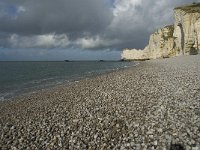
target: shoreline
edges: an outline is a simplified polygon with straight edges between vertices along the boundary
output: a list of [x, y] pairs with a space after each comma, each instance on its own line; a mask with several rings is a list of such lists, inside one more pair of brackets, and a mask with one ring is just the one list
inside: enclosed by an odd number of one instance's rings
[[20, 91], [20, 93], [18, 94], [12, 94], [9, 96], [2, 96], [0, 97], [0, 101], [3, 101], [12, 100], [24, 97], [33, 95], [33, 94], [37, 94], [39, 92], [44, 91], [48, 90], [47, 91], [51, 90], [64, 86], [70, 86], [70, 85], [83, 80], [93, 78], [97, 76], [102, 76], [100, 75], [108, 74], [114, 72], [132, 67], [136, 67], [139, 63], [140, 62], [134, 62], [134, 65], [130, 66], [126, 66], [122, 68], [121, 66], [121, 68], [117, 68], [113, 69], [105, 70], [103, 72], [93, 73], [89, 73], [85, 74], [85, 75], [70, 79], [62, 81], [58, 81], [61, 83], [52, 84], [54, 83], [48, 84], [50, 85], [45, 85], [45, 87], [30, 87], [30, 89], [26, 91]]
[[19, 97], [13, 101], [0, 101], [0, 131], [1, 135], [0, 148], [16, 148], [47, 149], [90, 149], [124, 149], [156, 149], [163, 148], [167, 149], [177, 145], [184, 147], [187, 149], [200, 148], [200, 88], [200, 55], [195, 56], [187, 56], [172, 58], [146, 61], [141, 63], [136, 67], [122, 69], [81, 80], [68, 86], [62, 86], [51, 90], [47, 90], [24, 97]]

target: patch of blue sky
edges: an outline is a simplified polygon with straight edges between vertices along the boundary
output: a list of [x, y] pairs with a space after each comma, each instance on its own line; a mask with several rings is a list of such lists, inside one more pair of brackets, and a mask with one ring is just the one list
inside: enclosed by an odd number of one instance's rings
[[114, 6], [114, 2], [117, 0], [106, 0], [106, 4], [110, 7], [113, 8]]
[[6, 8], [7, 11], [9, 15], [14, 16], [18, 15], [17, 14], [17, 7], [14, 5], [8, 5]]
[[0, 2], [0, 15], [4, 16], [2, 15], [4, 15], [12, 17], [15, 17], [17, 14], [17, 6], [10, 4], [8, 4], [4, 2]]

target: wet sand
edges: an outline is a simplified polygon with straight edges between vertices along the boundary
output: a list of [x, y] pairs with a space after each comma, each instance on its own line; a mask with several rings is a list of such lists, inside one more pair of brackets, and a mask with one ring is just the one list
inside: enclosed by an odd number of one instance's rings
[[79, 81], [68, 86], [62, 86], [49, 90], [42, 91], [31, 95], [17, 98], [14, 100], [9, 100], [0, 102], [0, 149], [138, 149], [170, 149], [182, 148], [196, 150], [200, 149], [200, 55], [188, 56], [173, 58], [146, 61], [135, 67], [125, 69]]

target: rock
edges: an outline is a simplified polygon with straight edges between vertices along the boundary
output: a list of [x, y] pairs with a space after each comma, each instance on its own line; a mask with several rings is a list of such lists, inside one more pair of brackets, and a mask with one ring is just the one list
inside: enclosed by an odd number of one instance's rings
[[131, 50], [127, 49], [123, 50], [122, 57], [122, 59], [129, 60], [146, 60], [150, 59], [163, 58], [173, 56], [175, 55], [175, 50], [174, 48], [175, 44], [173, 35], [174, 29], [173, 25], [170, 25], [158, 30], [150, 36], [149, 44], [144, 50], [140, 50], [132, 49]]
[[145, 50], [140, 50], [134, 49], [128, 50], [130, 49], [124, 49], [121, 57], [123, 58], [121, 59], [129, 60], [133, 60], [131, 59], [138, 60], [146, 60], [147, 59], [147, 55]]
[[138, 132], [135, 132], [134, 135], [135, 138], [138, 137]]
[[9, 129], [14, 130], [15, 128], [15, 126], [13, 126]]
[[156, 141], [154, 141], [154, 145], [157, 146], [158, 144], [158, 142]]
[[149, 135], [151, 135], [155, 132], [153, 130], [149, 130], [146, 134]]
[[175, 8], [174, 15], [175, 22], [174, 27], [174, 32], [175, 42], [177, 46], [177, 54], [180, 55], [186, 55], [195, 54], [199, 53], [200, 42], [199, 30], [200, 32], [200, 18], [199, 20], [200, 14], [198, 10], [200, 7], [199, 2], [198, 4], [188, 5], [189, 6], [179, 7]]
[[200, 28], [200, 13], [199, 11], [200, 7], [199, 3], [195, 4], [194, 4], [181, 7], [178, 7], [174, 9], [174, 25], [165, 26], [164, 28], [159, 29], [154, 33], [150, 36], [148, 47], [147, 45], [144, 50], [130, 49], [124, 49], [121, 56], [123, 61], [124, 60], [144, 60], [160, 58], [165, 58], [182, 55], [191, 55], [200, 53], [199, 46], [200, 48], [200, 34], [199, 36]]
[[199, 148], [197, 147], [192, 147], [192, 150], [199, 150]]
[[133, 146], [136, 144], [133, 142], [131, 142], [130, 145]]
[[149, 138], [152, 139], [153, 139], [154, 136], [153, 135], [149, 135]]
[[140, 150], [141, 149], [141, 145], [140, 144], [136, 144], [136, 150]]
[[187, 145], [186, 148], [186, 150], [190, 150], [191, 148], [191, 147]]
[[157, 132], [158, 130], [158, 133], [162, 133], [162, 128], [158, 128]]
[[11, 146], [12, 150], [16, 150], [18, 149], [14, 146]]

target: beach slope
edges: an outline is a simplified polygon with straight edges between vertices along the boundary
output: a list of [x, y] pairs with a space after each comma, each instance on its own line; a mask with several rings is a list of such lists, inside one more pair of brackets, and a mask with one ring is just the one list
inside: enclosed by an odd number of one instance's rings
[[58, 87], [51, 90], [42, 91], [32, 95], [17, 98], [11, 101], [0, 101], [0, 149], [96, 149], [168, 149], [176, 147], [190, 149], [200, 149], [200, 55], [195, 56], [183, 56], [176, 58], [162, 59], [146, 61], [141, 63], [136, 67], [129, 68], [98, 76], [89, 79], [85, 79], [67, 86]]

